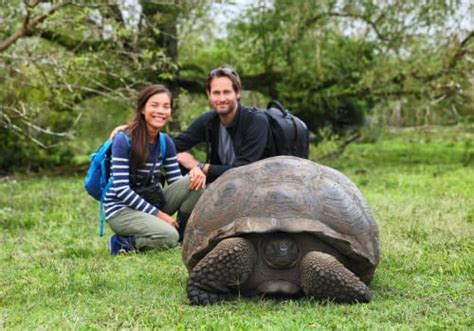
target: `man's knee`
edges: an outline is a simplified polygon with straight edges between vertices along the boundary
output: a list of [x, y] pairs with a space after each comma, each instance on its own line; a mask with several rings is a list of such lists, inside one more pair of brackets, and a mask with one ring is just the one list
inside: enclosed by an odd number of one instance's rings
[[181, 205], [182, 206], [178, 209], [182, 212], [190, 214], [194, 208], [195, 205], [205, 189], [201, 189], [196, 191], [195, 190], [188, 192], [186, 198]]

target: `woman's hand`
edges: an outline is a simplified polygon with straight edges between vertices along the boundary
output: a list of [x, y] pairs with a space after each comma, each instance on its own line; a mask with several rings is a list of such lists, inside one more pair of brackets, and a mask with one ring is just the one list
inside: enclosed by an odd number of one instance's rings
[[113, 139], [118, 132], [121, 131], [125, 131], [128, 127], [128, 125], [124, 124], [126, 125], [121, 125], [115, 128], [112, 132], [110, 136], [110, 139]]
[[201, 169], [197, 166], [195, 166], [190, 170], [189, 174], [190, 180], [189, 189], [194, 190], [198, 190], [202, 188], [205, 188], [206, 184], [206, 176]]
[[171, 225], [177, 229], [179, 228], [179, 224], [169, 215], [161, 211], [158, 211], [155, 216], [161, 220], [162, 220]]

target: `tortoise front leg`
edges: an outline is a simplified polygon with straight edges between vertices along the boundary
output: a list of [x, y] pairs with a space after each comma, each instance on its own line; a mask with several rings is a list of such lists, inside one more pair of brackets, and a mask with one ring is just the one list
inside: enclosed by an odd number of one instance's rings
[[303, 258], [300, 266], [301, 280], [302, 287], [305, 294], [320, 299], [332, 299], [337, 302], [353, 303], [356, 302], [370, 302], [371, 296], [368, 287], [353, 273], [348, 269], [333, 256], [322, 252], [313, 251], [306, 254]]
[[189, 276], [187, 287], [188, 297], [192, 304], [201, 305], [212, 304], [226, 299], [231, 296], [231, 288], [238, 286], [246, 281], [249, 277], [256, 263], [257, 255], [254, 247], [249, 240], [242, 238], [229, 238], [222, 241], [199, 262], [192, 270]]

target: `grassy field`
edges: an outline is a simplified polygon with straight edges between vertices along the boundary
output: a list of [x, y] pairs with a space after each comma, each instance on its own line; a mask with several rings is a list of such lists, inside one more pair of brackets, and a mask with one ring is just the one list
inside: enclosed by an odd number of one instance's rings
[[466, 127], [385, 133], [377, 143], [363, 143], [351, 144], [342, 158], [323, 162], [344, 172], [357, 184], [365, 196], [378, 222], [381, 236], [382, 259], [371, 287], [374, 296], [371, 304], [341, 305], [310, 300], [240, 299], [209, 307], [190, 307], [185, 294], [186, 270], [182, 262], [179, 248], [166, 251], [113, 258], [109, 256], [106, 237], [97, 237], [98, 211], [97, 203], [87, 196], [82, 186], [83, 176], [59, 177], [0, 178], [0, 329], [169, 329], [236, 330], [377, 329], [473, 329], [474, 288], [473, 283], [474, 164], [474, 130]]

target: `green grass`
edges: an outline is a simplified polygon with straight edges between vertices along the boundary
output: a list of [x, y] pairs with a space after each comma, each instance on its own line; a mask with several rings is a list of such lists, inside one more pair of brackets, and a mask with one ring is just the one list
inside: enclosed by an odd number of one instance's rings
[[386, 329], [472, 329], [474, 325], [472, 313], [474, 305], [473, 265], [474, 182], [473, 131], [453, 129], [433, 132], [386, 133], [377, 144], [361, 143], [350, 145], [343, 157], [325, 163], [343, 171], [357, 184], [367, 199], [380, 228], [382, 259], [371, 287], [374, 296], [371, 304], [341, 305], [310, 300], [240, 299], [209, 307], [190, 307], [185, 294], [186, 270], [181, 261], [180, 249], [113, 258], [108, 255], [107, 238], [97, 237], [98, 206], [82, 189], [82, 177], [36, 177], [0, 179], [0, 329], [166, 329], [231, 330]]

